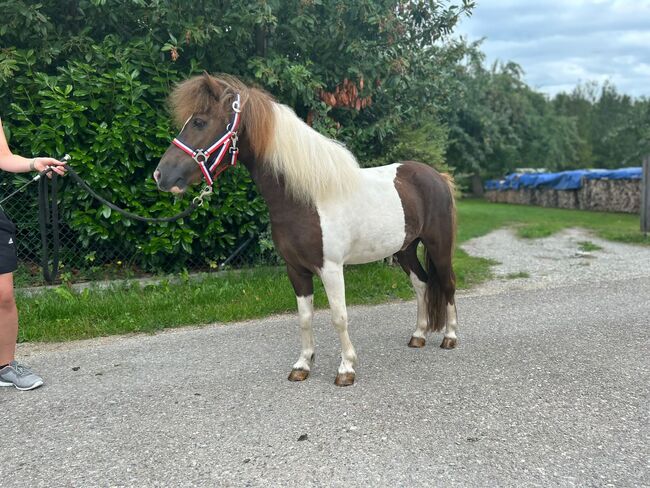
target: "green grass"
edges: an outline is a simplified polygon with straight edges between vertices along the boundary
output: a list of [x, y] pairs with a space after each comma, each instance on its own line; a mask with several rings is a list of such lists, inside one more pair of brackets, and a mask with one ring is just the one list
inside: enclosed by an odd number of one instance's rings
[[529, 278], [530, 276], [531, 275], [527, 272], [522, 271], [514, 273], [510, 273], [505, 276], [506, 279], [511, 279]]
[[586, 252], [596, 251], [604, 249], [600, 246], [595, 244], [590, 241], [580, 241], [579, 243], [578, 241], [579, 249], [580, 250]]
[[[285, 272], [280, 269], [258, 269], [236, 273], [221, 273], [217, 276], [209, 276], [199, 281], [185, 280], [179, 283], [164, 282], [154, 285], [127, 284], [108, 290], [88, 289], [78, 293], [64, 286], [30, 297], [19, 293], [17, 298], [20, 315], [19, 341], [60, 341], [137, 332], [153, 332], [166, 328], [215, 322], [228, 322], [255, 318], [283, 312], [295, 312], [295, 297]], [[506, 225], [516, 225], [520, 236], [527, 237], [546, 236], [567, 227], [584, 227], [605, 238], [627, 242], [650, 244], [638, 231], [638, 218], [631, 215], [594, 213], [486, 203], [481, 201], [468, 200], [459, 202], [459, 243]], [[372, 304], [413, 298], [410, 282], [398, 266], [389, 267], [381, 262], [367, 265], [349, 267], [346, 272], [347, 304]], [[486, 280], [491, 276], [490, 266], [495, 262], [471, 256], [459, 249], [455, 257], [455, 268], [459, 289], [466, 288]], [[315, 303], [318, 308], [326, 307], [326, 297], [319, 280], [315, 279]]]
[[[86, 289], [78, 293], [64, 286], [30, 297], [19, 294], [17, 298], [20, 317], [19, 341], [61, 341], [135, 332], [154, 332], [162, 329], [186, 325], [236, 321], [261, 317], [284, 312], [294, 312], [296, 307], [295, 297], [286, 274], [283, 269], [261, 269], [249, 271], [222, 273], [218, 276], [209, 276], [199, 281], [186, 280], [180, 283], [164, 282], [160, 284], [143, 286], [136, 282], [128, 283], [109, 290]], [[388, 266], [382, 263], [349, 267], [345, 272], [347, 304], [375, 304], [393, 300], [402, 300], [414, 298], [410, 282], [399, 266]], [[459, 288], [464, 288], [489, 278], [490, 261], [470, 256], [459, 250], [457, 270]], [[315, 279], [315, 307], [320, 308], [327, 307], [326, 296], [319, 279]]]
[[605, 239], [622, 242], [650, 245], [650, 238], [644, 237], [640, 230], [640, 223], [638, 215], [615, 213], [591, 212], [576, 210], [553, 209], [519, 205], [486, 203], [485, 201], [468, 199], [459, 202], [459, 242], [465, 241], [470, 238], [481, 236], [496, 228], [511, 225], [516, 225], [518, 236], [526, 238], [539, 238], [549, 236], [563, 229], [573, 227], [581, 227], [592, 231], [598, 236]]

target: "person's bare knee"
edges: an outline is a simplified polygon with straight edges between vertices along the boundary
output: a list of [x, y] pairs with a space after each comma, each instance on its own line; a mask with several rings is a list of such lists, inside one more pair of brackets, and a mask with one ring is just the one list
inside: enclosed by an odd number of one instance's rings
[[5, 285], [4, 280], [0, 280], [0, 310], [5, 311], [9, 311], [14, 309], [16, 305], [14, 295], [13, 286], [9, 286]]

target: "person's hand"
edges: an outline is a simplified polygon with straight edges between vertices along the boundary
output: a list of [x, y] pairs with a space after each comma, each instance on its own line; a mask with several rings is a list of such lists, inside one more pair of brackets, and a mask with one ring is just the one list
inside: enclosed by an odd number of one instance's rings
[[[53, 171], [62, 176], [66, 175], [64, 166], [66, 163], [57, 160], [52, 158], [46, 157], [38, 157], [33, 159], [33, 166], [39, 173], [51, 167]], [[51, 172], [49, 172], [47, 177], [51, 177]]]

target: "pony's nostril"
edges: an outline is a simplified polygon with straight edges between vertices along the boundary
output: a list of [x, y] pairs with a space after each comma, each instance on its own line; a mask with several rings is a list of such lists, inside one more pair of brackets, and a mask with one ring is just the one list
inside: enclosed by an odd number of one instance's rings
[[158, 183], [160, 179], [160, 174], [161, 176], [160, 170], [156, 169], [153, 174], [153, 176], [154, 180]]

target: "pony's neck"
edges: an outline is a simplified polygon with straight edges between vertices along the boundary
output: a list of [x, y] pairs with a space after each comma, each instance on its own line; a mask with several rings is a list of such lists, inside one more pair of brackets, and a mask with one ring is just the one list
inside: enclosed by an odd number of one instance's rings
[[278, 217], [285, 213], [287, 208], [299, 206], [309, 207], [310, 206], [302, 202], [297, 202], [287, 191], [284, 179], [281, 175], [278, 177], [265, 165], [254, 158], [251, 153], [242, 148], [241, 152], [243, 165], [247, 168], [260, 194], [265, 201], [268, 207], [270, 216], [272, 221], [276, 221]]

